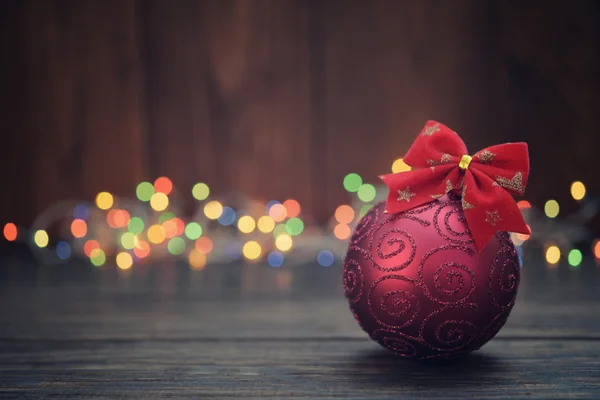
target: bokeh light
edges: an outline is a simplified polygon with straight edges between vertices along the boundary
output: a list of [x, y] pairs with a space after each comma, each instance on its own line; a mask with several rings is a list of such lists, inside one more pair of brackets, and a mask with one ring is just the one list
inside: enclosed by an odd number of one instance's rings
[[155, 192], [154, 186], [149, 182], [142, 182], [137, 185], [136, 190], [136, 196], [140, 201], [149, 202], [152, 196]]
[[519, 209], [530, 209], [531, 207], [531, 205], [529, 201], [525, 200], [521, 200], [517, 202], [517, 207], [518, 205]]
[[221, 214], [217, 219], [219, 223], [225, 226], [227, 226], [231, 225], [235, 222], [236, 216], [236, 214], [233, 208], [226, 206], [225, 208], [224, 206]]
[[354, 219], [355, 215], [355, 213], [352, 207], [348, 205], [341, 205], [336, 209], [335, 214], [335, 218], [339, 223], [343, 223], [348, 224]]
[[570, 266], [576, 268], [581, 264], [583, 257], [583, 256], [580, 250], [576, 249], [572, 249], [568, 254], [567, 259]]
[[556, 264], [559, 262], [561, 255], [560, 249], [556, 246], [549, 246], [546, 251], [546, 261], [550, 264]]
[[343, 184], [344, 188], [349, 192], [357, 192], [361, 186], [363, 182], [361, 176], [355, 173], [350, 173], [344, 177]]
[[[121, 245], [124, 249], [130, 250], [134, 248], [136, 243], [136, 235], [130, 232], [125, 232], [125, 233], [121, 235], [120, 241]], [[89, 256], [87, 252], [85, 253]]]
[[185, 228], [185, 235], [191, 240], [195, 240], [199, 238], [202, 234], [202, 228], [200, 224], [196, 222], [189, 222]]
[[364, 204], [360, 209], [359, 217], [361, 218], [369, 212], [369, 210], [374, 206], [371, 204]]
[[90, 256], [90, 260], [91, 262], [94, 266], [99, 267], [105, 264], [106, 260], [106, 256], [104, 251], [100, 248], [96, 248], [91, 251]]
[[208, 254], [212, 251], [213, 247], [213, 243], [211, 239], [208, 237], [204, 236], [197, 239], [195, 243], [195, 248], [200, 252], [204, 254]]
[[292, 218], [285, 222], [286, 232], [293, 236], [300, 235], [304, 230], [304, 223], [300, 218], [296, 217]]
[[132, 256], [128, 253], [126, 252], [122, 252], [116, 255], [116, 263], [118, 267], [122, 270], [127, 270], [131, 268], [133, 264], [133, 260]]
[[129, 232], [133, 233], [134, 234], [138, 234], [144, 231], [145, 226], [144, 222], [141, 218], [137, 217], [132, 217], [129, 221], [128, 225], [127, 225]]
[[544, 208], [545, 213], [547, 217], [551, 218], [555, 218], [559, 213], [559, 205], [557, 201], [552, 199], [546, 202]]
[[351, 234], [351, 230], [349, 226], [345, 224], [339, 223], [334, 228], [334, 236], [340, 240], [345, 240], [349, 238]]
[[15, 224], [13, 223], [6, 223], [4, 227], [3, 232], [4, 236], [7, 241], [15, 241], [18, 235], [18, 230]]
[[171, 192], [173, 188], [173, 186], [172, 182], [169, 178], [165, 177], [160, 177], [155, 180], [154, 184], [154, 188], [155, 192], [160, 193], [162, 193], [168, 196]]
[[179, 237], [175, 237], [171, 239], [170, 239], [167, 245], [168, 251], [173, 255], [180, 255], [185, 252], [186, 244], [183, 238]]
[[158, 225], [153, 225], [149, 227], [147, 233], [147, 237], [150, 242], [154, 244], [159, 244], [163, 242], [166, 238], [166, 233], [165, 228], [161, 225], [156, 224]]
[[245, 243], [242, 249], [242, 252], [245, 258], [249, 260], [255, 260], [259, 258], [262, 252], [262, 251], [261, 247], [259, 243], [255, 241], [247, 241], [249, 242]]
[[37, 230], [34, 235], [33, 238], [34, 242], [37, 246], [41, 248], [45, 248], [48, 245], [49, 241], [49, 237], [46, 231], [44, 230]]
[[115, 228], [121, 228], [126, 227], [130, 219], [130, 215], [128, 211], [120, 209], [113, 209], [108, 212], [107, 217], [107, 222], [110, 227]]
[[284, 256], [281, 252], [277, 251], [272, 251], [267, 257], [267, 261], [269, 266], [276, 268], [280, 267], [283, 265], [284, 261]]
[[579, 181], [574, 181], [576, 182], [573, 182], [570, 189], [571, 193], [571, 196], [576, 200], [580, 200], [584, 198], [586, 193], [586, 189], [584, 184], [583, 183]]
[[273, 204], [269, 209], [268, 213], [271, 218], [276, 222], [282, 222], [287, 216], [287, 211], [286, 207], [281, 204]]
[[358, 198], [362, 201], [367, 203], [375, 199], [376, 195], [376, 190], [374, 186], [370, 184], [362, 184], [358, 190]]
[[85, 255], [90, 258], [92, 250], [101, 248], [100, 247], [100, 245], [98, 241], [94, 240], [90, 240], [86, 241], [83, 248], [84, 250]]
[[277, 224], [273, 230], [273, 235], [276, 239], [279, 235], [286, 234], [287, 234], [287, 229], [285, 224]]
[[135, 256], [141, 259], [149, 256], [151, 251], [149, 243], [143, 240], [138, 239], [135, 244], [135, 246], [133, 250]]
[[113, 195], [108, 192], [100, 192], [96, 197], [95, 201], [96, 205], [99, 209], [106, 210], [112, 207], [114, 200]]
[[70, 258], [71, 254], [71, 247], [68, 242], [63, 241], [59, 241], [56, 246], [56, 253], [57, 257], [63, 260]]
[[296, 200], [292, 199], [289, 199], [285, 201], [284, 200], [283, 205], [286, 209], [287, 215], [288, 218], [292, 218], [296, 217], [300, 214], [301, 210], [300, 204]]
[[174, 213], [170, 212], [165, 212], [161, 214], [158, 219], [158, 223], [162, 224], [174, 218], [176, 218], [176, 216]]
[[72, 221], [71, 226], [71, 231], [72, 235], [76, 238], [80, 238], [84, 237], [87, 233], [87, 224], [84, 220], [80, 219], [76, 219]]
[[209, 201], [204, 207], [204, 212], [207, 218], [214, 220], [219, 218], [221, 215], [223, 211], [223, 206], [217, 201]]
[[168, 207], [169, 203], [169, 199], [167, 195], [166, 194], [161, 192], [156, 192], [158, 193], [153, 194], [150, 200], [150, 204], [152, 208], [156, 211], [160, 211], [159, 212], [164, 210]]
[[265, 211], [268, 215], [269, 214], [271, 207], [276, 204], [280, 204], [282, 203], [276, 200], [272, 200], [268, 202], [267, 203], [265, 207]]
[[209, 196], [210, 192], [209, 186], [204, 183], [197, 183], [193, 186], [192, 190], [192, 194], [195, 199], [199, 201], [205, 200]]
[[189, 254], [188, 257], [188, 261], [191, 269], [196, 270], [201, 270], [205, 268], [207, 261], [207, 259], [206, 254], [196, 249], [192, 249]]
[[245, 233], [250, 233], [255, 230], [256, 225], [255, 221], [252, 217], [248, 216], [242, 216], [238, 221], [237, 225], [240, 232]]
[[397, 173], [410, 171], [411, 167], [405, 163], [403, 159], [399, 158], [393, 162], [392, 167], [391, 166], [392, 173]]
[[89, 217], [89, 209], [87, 206], [83, 205], [79, 205], [75, 206], [73, 210], [73, 218], [76, 219], [80, 219], [87, 220]]
[[259, 230], [260, 231], [264, 233], [268, 233], [272, 231], [275, 227], [275, 223], [272, 217], [268, 216], [263, 216], [258, 219], [257, 226]]
[[593, 246], [593, 250], [594, 256], [598, 259], [600, 259], [600, 239], [597, 239], [594, 244]]
[[317, 257], [317, 260], [320, 266], [325, 267], [330, 267], [334, 262], [335, 257], [334, 256], [332, 252], [328, 250], [322, 250], [324, 251], [320, 251]]
[[283, 252], [289, 251], [291, 249], [293, 245], [293, 241], [291, 236], [287, 234], [282, 234], [278, 236], [277, 236], [275, 240], [275, 244], [278, 250], [282, 251]]

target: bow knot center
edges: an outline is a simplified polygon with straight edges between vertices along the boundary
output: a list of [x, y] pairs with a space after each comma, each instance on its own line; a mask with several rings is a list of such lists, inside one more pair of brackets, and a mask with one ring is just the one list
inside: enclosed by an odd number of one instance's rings
[[458, 165], [459, 167], [462, 171], [466, 171], [468, 168], [472, 160], [472, 157], [469, 155], [463, 155], [460, 160]]

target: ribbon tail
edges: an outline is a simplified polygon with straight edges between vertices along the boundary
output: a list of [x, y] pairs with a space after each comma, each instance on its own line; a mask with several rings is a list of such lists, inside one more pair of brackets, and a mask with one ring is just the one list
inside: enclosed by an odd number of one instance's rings
[[395, 213], [402, 212], [432, 201], [445, 194], [442, 188], [445, 184], [440, 184], [448, 173], [455, 166], [451, 165], [436, 166], [435, 170], [428, 168], [414, 170], [400, 173], [383, 175], [379, 178], [388, 186], [389, 190], [386, 206], [386, 213]]

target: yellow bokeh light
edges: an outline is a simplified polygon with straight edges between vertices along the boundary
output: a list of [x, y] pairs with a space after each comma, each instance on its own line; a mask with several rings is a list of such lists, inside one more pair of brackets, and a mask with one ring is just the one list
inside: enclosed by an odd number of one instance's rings
[[95, 201], [98, 208], [104, 210], [111, 208], [114, 203], [114, 199], [112, 195], [110, 193], [106, 192], [100, 192], [96, 197]]
[[256, 225], [255, 221], [252, 217], [248, 216], [242, 216], [238, 221], [237, 226], [238, 224], [238, 229], [243, 233], [250, 233], [255, 230]]
[[547, 217], [551, 218], [555, 218], [559, 213], [559, 205], [557, 201], [552, 199], [546, 202], [544, 208], [545, 213]]
[[275, 222], [280, 222], [284, 220], [287, 216], [287, 210], [285, 206], [281, 204], [275, 204], [269, 208], [269, 216], [271, 216]]
[[161, 192], [158, 192], [153, 194], [150, 200], [150, 204], [152, 208], [156, 211], [162, 211], [166, 209], [168, 207], [169, 203], [169, 199], [167, 195]]
[[220, 217], [223, 211], [223, 206], [217, 201], [209, 201], [204, 207], [204, 212], [207, 218], [215, 220], [216, 219]]
[[242, 249], [242, 252], [245, 257], [250, 260], [255, 260], [259, 258], [262, 252], [262, 250], [260, 244], [255, 241], [250, 241], [246, 243], [245, 243]]
[[120, 252], [116, 257], [116, 262], [118, 267], [123, 270], [126, 270], [132, 267], [133, 263], [133, 259], [131, 255], [129, 253], [125, 252]]
[[576, 200], [580, 200], [584, 198], [586, 193], [586, 189], [584, 184], [580, 181], [576, 181], [572, 183], [571, 188], [571, 193], [572, 197]]
[[166, 238], [166, 233], [165, 228], [161, 225], [152, 225], [152, 226], [148, 228], [147, 235], [148, 239], [151, 243], [158, 244], [162, 243]]
[[276, 247], [281, 251], [287, 251], [291, 249], [293, 245], [293, 242], [291, 236], [287, 234], [282, 234], [276, 237], [275, 243]]
[[34, 241], [37, 246], [41, 248], [43, 248], [47, 246], [49, 242], [49, 238], [47, 232], [44, 230], [39, 230], [35, 232], [34, 237]]
[[257, 225], [259, 230], [264, 233], [268, 233], [272, 231], [275, 227], [275, 223], [272, 217], [268, 216], [263, 216], [258, 219]]
[[555, 264], [559, 262], [561, 255], [560, 249], [556, 246], [551, 246], [547, 248], [546, 253], [546, 261], [550, 264]]
[[196, 270], [200, 270], [204, 269], [206, 265], [207, 259], [206, 255], [202, 252], [197, 250], [198, 249], [192, 249], [189, 254], [188, 256], [188, 260], [190, 265], [190, 268]]
[[402, 158], [398, 158], [400, 159], [395, 160], [391, 168], [393, 173], [396, 173], [410, 171], [411, 167], [404, 162]]

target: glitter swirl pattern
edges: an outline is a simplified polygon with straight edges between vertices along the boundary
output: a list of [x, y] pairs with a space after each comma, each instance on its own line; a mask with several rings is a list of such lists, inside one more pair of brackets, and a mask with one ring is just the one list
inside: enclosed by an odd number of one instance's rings
[[346, 256], [343, 274], [344, 290], [354, 317], [373, 340], [404, 357], [426, 359], [452, 356], [476, 350], [493, 338], [505, 323], [514, 304], [519, 282], [519, 263], [516, 250], [507, 233], [499, 231], [479, 253], [476, 249], [462, 211], [460, 197], [450, 194], [435, 201], [399, 214], [384, 214], [384, 202], [374, 206], [359, 223], [352, 237], [350, 248]]

